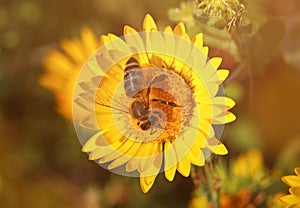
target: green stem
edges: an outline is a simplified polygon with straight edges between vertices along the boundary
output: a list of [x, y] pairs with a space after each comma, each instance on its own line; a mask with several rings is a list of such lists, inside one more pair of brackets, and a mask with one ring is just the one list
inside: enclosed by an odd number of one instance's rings
[[206, 174], [207, 183], [210, 194], [210, 198], [211, 206], [214, 208], [218, 208], [220, 207], [219, 202], [219, 191], [217, 186], [216, 188], [216, 178], [214, 174], [215, 169], [214, 171], [213, 163], [210, 160], [207, 165], [204, 166], [205, 176]]

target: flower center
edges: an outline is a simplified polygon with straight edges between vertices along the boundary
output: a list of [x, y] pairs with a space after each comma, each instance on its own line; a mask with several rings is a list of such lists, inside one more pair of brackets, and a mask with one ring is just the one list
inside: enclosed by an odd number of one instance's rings
[[174, 72], [163, 68], [142, 68], [145, 80], [145, 86], [129, 100], [128, 109], [129, 115], [129, 119], [138, 138], [143, 138], [143, 141], [157, 141], [161, 142], [170, 141], [174, 141], [180, 134], [183, 130], [184, 124], [188, 123], [189, 119], [195, 106], [192, 91], [182, 78]]
[[151, 94], [152, 100], [151, 98], [152, 103], [151, 104], [153, 109], [159, 109], [163, 111], [166, 122], [165, 123], [164, 131], [160, 137], [159, 138], [160, 141], [165, 141], [166, 139], [170, 140], [174, 140], [176, 135], [178, 135], [180, 129], [181, 123], [181, 118], [182, 116], [181, 111], [181, 107], [170, 93], [165, 90], [158, 88], [153, 88], [153, 93]]
[[178, 135], [180, 129], [181, 121], [181, 106], [177, 102], [175, 98], [167, 91], [163, 89], [155, 87], [151, 87], [149, 90], [145, 88], [145, 91], [150, 91], [148, 98], [144, 98], [147, 100], [149, 99], [149, 106], [147, 106], [139, 96], [131, 98], [131, 103], [129, 111], [131, 115], [131, 121], [134, 126], [139, 130], [144, 131], [151, 130], [150, 135], [157, 131], [162, 131], [158, 139], [160, 141], [170, 140], [174, 140], [176, 135]]

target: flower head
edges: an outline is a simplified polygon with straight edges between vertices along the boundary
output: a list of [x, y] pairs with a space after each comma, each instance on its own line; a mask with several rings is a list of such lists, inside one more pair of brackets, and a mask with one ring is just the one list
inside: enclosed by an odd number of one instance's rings
[[81, 32], [81, 39], [66, 39], [62, 40], [61, 45], [63, 51], [61, 52], [57, 50], [52, 50], [44, 60], [43, 63], [46, 72], [42, 75], [39, 81], [41, 85], [50, 90], [54, 93], [56, 99], [57, 105], [57, 110], [59, 114], [68, 119], [72, 121], [72, 100], [73, 92], [76, 80], [79, 73], [86, 60], [99, 48], [100, 42], [89, 28], [83, 28]]
[[294, 169], [296, 175], [291, 175], [282, 177], [283, 182], [292, 188], [289, 189], [289, 195], [284, 195], [286, 196], [281, 197], [281, 201], [283, 201], [287, 206], [285, 207], [300, 207], [300, 167], [298, 167]]
[[[81, 121], [81, 126], [98, 131], [92, 137], [80, 139], [83, 144], [83, 151], [89, 153], [89, 159], [94, 160], [111, 171], [121, 174], [140, 177], [140, 184], [143, 192], [148, 192], [152, 186], [158, 173], [164, 171], [167, 180], [172, 181], [177, 171], [184, 176], [189, 176], [192, 164], [199, 166], [204, 165], [209, 153], [222, 155], [227, 153], [226, 147], [217, 139], [213, 125], [221, 125], [235, 120], [235, 116], [229, 111], [236, 103], [232, 100], [222, 95], [221, 84], [229, 74], [228, 70], [223, 69], [217, 70], [222, 60], [221, 58], [213, 58], [208, 61], [208, 48], [203, 45], [203, 37], [201, 33], [190, 39], [185, 30], [185, 26], [181, 22], [173, 29], [168, 25], [162, 32], [158, 31], [156, 24], [150, 15], [146, 15], [143, 24], [143, 32], [138, 32], [130, 26], [124, 26], [124, 37], [120, 38], [112, 34], [101, 36], [102, 46], [93, 57], [91, 57], [85, 66], [79, 79], [77, 87], [78, 91], [75, 102], [86, 109], [88, 113]], [[77, 116], [75, 106], [73, 116]]]
[[202, 15], [204, 15], [209, 18], [215, 19], [214, 24], [216, 24], [219, 26], [227, 27], [230, 31], [231, 26], [235, 27], [239, 25], [242, 20], [243, 16], [246, 11], [245, 6], [245, 0], [198, 0], [199, 4], [198, 6], [202, 11]]

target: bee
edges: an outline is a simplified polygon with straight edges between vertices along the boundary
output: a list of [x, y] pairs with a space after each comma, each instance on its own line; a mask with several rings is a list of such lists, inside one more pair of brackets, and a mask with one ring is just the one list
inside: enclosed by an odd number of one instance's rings
[[[137, 124], [141, 129], [145, 131], [158, 124], [159, 120], [162, 119], [162, 114], [158, 111], [154, 111], [153, 110], [151, 114], [151, 108], [150, 104], [149, 97], [151, 90], [151, 86], [156, 83], [164, 81], [167, 79], [167, 75], [164, 74], [156, 76], [150, 81], [147, 87], [145, 87], [146, 83], [143, 70], [141, 68], [138, 62], [135, 58], [131, 57], [126, 63], [124, 71], [124, 89], [127, 97], [131, 98], [132, 100], [129, 107], [129, 114], [134, 118], [138, 120]], [[150, 101], [168, 105], [174, 107], [180, 107], [176, 103], [154, 98]]]

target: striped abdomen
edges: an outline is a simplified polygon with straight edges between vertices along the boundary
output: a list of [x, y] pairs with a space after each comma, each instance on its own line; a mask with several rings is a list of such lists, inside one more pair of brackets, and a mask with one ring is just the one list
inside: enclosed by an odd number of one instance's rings
[[139, 64], [135, 58], [131, 57], [126, 63], [124, 71], [124, 88], [127, 96], [130, 97], [135, 97], [144, 87], [144, 76], [141, 69]]

